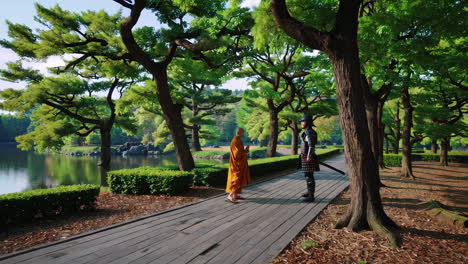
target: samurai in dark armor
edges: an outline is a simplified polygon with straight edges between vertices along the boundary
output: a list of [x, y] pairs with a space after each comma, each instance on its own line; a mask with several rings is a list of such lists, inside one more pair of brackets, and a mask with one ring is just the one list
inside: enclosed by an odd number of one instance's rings
[[312, 117], [309, 115], [305, 115], [300, 119], [301, 127], [305, 130], [301, 135], [302, 140], [300, 158], [300, 166], [304, 174], [306, 180], [307, 186], [307, 193], [303, 194], [304, 200], [306, 202], [314, 202], [315, 198], [314, 196], [315, 192], [315, 183], [314, 172], [319, 170], [318, 162], [318, 158], [315, 152], [315, 146], [317, 143], [317, 135], [316, 131], [312, 127], [314, 126]]

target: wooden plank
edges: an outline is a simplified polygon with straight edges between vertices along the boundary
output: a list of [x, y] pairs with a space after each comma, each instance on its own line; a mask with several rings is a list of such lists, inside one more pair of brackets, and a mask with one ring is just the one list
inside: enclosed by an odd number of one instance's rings
[[[154, 223], [154, 219], [146, 219], [145, 224], [140, 226], [136, 226], [131, 229], [123, 229], [126, 231], [118, 232], [121, 230], [110, 230], [105, 234], [101, 234], [96, 238], [91, 238], [82, 239], [86, 241], [73, 241], [73, 245], [69, 246], [64, 245], [64, 248], [71, 252], [79, 252], [85, 247], [90, 247], [110, 241], [114, 240], [119, 242], [118, 238], [124, 237], [128, 237], [129, 234], [134, 235], [133, 236], [142, 234], [140, 232], [146, 232], [147, 228], [150, 228], [163, 223], [167, 223], [167, 225], [171, 225], [174, 220], [179, 216], [179, 214], [175, 214], [172, 218], [168, 218], [164, 215]], [[229, 205], [226, 205], [226, 203], [221, 203], [221, 206], [213, 206], [214, 204], [219, 203], [219, 199], [210, 199], [209, 204], [204, 206], [209, 206], [215, 210], [219, 210], [218, 208], [222, 207], [229, 208]], [[44, 260], [51, 259], [57, 261], [56, 256], [64, 254], [62, 252], [58, 253], [54, 250], [49, 256], [45, 256]], [[287, 180], [285, 179], [272, 180], [272, 184], [287, 184]], [[188, 212], [196, 212], [200, 207], [193, 207], [188, 210]], [[31, 258], [31, 262], [35, 262], [44, 258], [43, 254], [39, 259], [36, 256], [33, 261]], [[260, 189], [261, 191], [262, 187], [253, 185], [253, 190]], [[193, 216], [188, 213], [184, 213], [183, 216], [187, 218]], [[249, 195], [255, 195], [255, 192], [254, 192]], [[46, 255], [50, 253], [47, 251]], [[60, 251], [63, 248], [59, 248]], [[61, 259], [64, 257], [63, 255]]]
[[[284, 204], [290, 201], [294, 202], [293, 206], [307, 206], [308, 204], [303, 202], [297, 198], [301, 192], [302, 194], [302, 190], [296, 190], [295, 194], [291, 192], [287, 199], [282, 201], [281, 203], [270, 205], [260, 213], [259, 211], [253, 216], [252, 220], [255, 221], [251, 226], [254, 228], [264, 222], [264, 224], [268, 226], [273, 222], [279, 217], [284, 218], [285, 222], [290, 215], [282, 213], [279, 209], [284, 208]], [[186, 249], [187, 253], [183, 254], [179, 251], [177, 251], [177, 254], [172, 254], [175, 259], [167, 258], [170, 256], [166, 256], [162, 259], [158, 259], [158, 263], [168, 263], [172, 262], [177, 263], [186, 263], [200, 254], [205, 251], [204, 247], [197, 246]], [[233, 228], [235, 229], [230, 228], [220, 233], [218, 233], [210, 239], [208, 244], [205, 245], [208, 247], [212, 245], [218, 244], [227, 237], [231, 236], [234, 231], [240, 230], [247, 223], [243, 222], [239, 229]], [[300, 182], [301, 185], [305, 186], [304, 182]], [[288, 205], [288, 209], [292, 206]]]
[[[329, 203], [319, 205], [314, 211], [310, 213], [311, 217], [304, 218], [293, 224], [289, 230], [288, 230], [280, 237], [271, 244], [264, 252], [250, 263], [269, 263], [288, 246], [291, 241], [312, 221], [316, 218], [319, 214]], [[334, 196], [335, 197], [347, 188], [350, 184], [342, 184], [332, 193], [330, 194], [330, 198]]]
[[[110, 234], [105, 232], [118, 227], [125, 229], [126, 228], [134, 228], [146, 223], [152, 221], [151, 217], [158, 216], [162, 218], [183, 213], [187, 213], [180, 209], [193, 208], [193, 205], [198, 205], [202, 204], [208, 207], [211, 202], [216, 202], [216, 197], [209, 198], [203, 201], [193, 203], [189, 205], [185, 205], [174, 209], [171, 209], [156, 213], [155, 214], [128, 221], [127, 223], [121, 223], [111, 226], [82, 234], [60, 241], [53, 242], [46, 245], [31, 249], [25, 250], [23, 254], [16, 256], [17, 253], [13, 253], [6, 256], [8, 258], [16, 257], [14, 263], [40, 256], [49, 253], [61, 250], [62, 249], [88, 241], [94, 240], [98, 238]], [[250, 186], [254, 190], [261, 187], [261, 184], [257, 184]], [[271, 180], [272, 183], [282, 180], [281, 177]], [[5, 258], [3, 255], [0, 259]]]
[[[193, 233], [189, 233], [193, 230], [188, 230], [188, 235], [177, 235], [172, 237], [170, 241], [165, 241], [163, 247], [154, 249], [146, 252], [139, 251], [128, 255], [122, 260], [122, 263], [137, 260], [144, 262], [144, 257], [148, 258], [160, 256], [174, 251], [180, 247], [184, 247], [188, 244], [193, 244], [193, 240], [197, 241], [197, 245], [203, 241], [203, 235], [208, 232], [218, 232], [216, 231], [223, 228], [219, 226], [233, 225], [237, 223], [242, 215], [247, 215], [246, 212], [255, 213], [255, 208], [257, 207], [248, 206], [248, 203], [245, 202], [237, 205], [231, 205], [238, 211], [233, 214], [228, 215], [224, 214], [220, 214], [215, 217], [210, 217], [213, 221], [209, 223], [210, 225], [198, 227], [194, 227]], [[297, 187], [292, 185], [288, 188], [283, 188], [282, 192], [276, 194], [279, 195], [283, 192], [285, 193]], [[265, 193], [265, 197], [273, 197], [274, 196], [273, 192]], [[245, 207], [243, 209], [239, 206]]]
[[[237, 237], [231, 237], [222, 241], [223, 247], [219, 247], [221, 252], [216, 252], [210, 257], [214, 258], [206, 263], [218, 263], [222, 260], [224, 262], [229, 263], [228, 259], [234, 255], [242, 255], [250, 248], [243, 246], [249, 244], [255, 245], [259, 241], [263, 239], [262, 234], [268, 233], [268, 230], [274, 229], [277, 226], [290, 219], [293, 214], [304, 207], [313, 207], [317, 205], [317, 202], [313, 203], [301, 203], [289, 205], [278, 212], [276, 216], [270, 219], [266, 219], [266, 221], [251, 231], [247, 230], [240, 230], [236, 232]], [[320, 202], [321, 197], [328, 192], [329, 189], [333, 188], [335, 181], [331, 180], [322, 180], [319, 182], [317, 190], [316, 199]], [[300, 200], [297, 196], [295, 199]]]
[[[94, 259], [93, 263], [110, 263], [114, 260], [116, 260], [124, 262], [128, 262], [132, 259], [137, 259], [137, 255], [146, 254], [149, 250], [145, 248], [152, 245], [153, 249], [158, 249], [158, 243], [162, 243], [166, 244], [170, 241], [175, 239], [171, 238], [163, 241], [159, 239], [157, 240], [153, 240], [151, 239], [142, 241], [129, 246], [130, 245], [125, 244], [121, 249], [117, 248], [117, 250], [111, 249], [107, 251], [116, 251], [112, 254], [108, 254], [107, 257], [96, 259]], [[221, 219], [225, 217], [223, 214], [227, 212], [213, 212], [218, 214], [205, 215], [205, 221], [201, 222], [196, 225], [192, 225], [190, 228], [200, 229], [200, 225], [205, 225], [212, 229], [212, 224]], [[188, 235], [191, 231], [185, 231], [189, 229], [179, 230], [180, 231], [184, 231], [182, 234]], [[238, 206], [234, 207], [230, 203], [230, 207], [235, 209]], [[177, 243], [182, 243], [178, 238]], [[173, 232], [172, 235], [174, 235], [178, 232]], [[223, 204], [229, 204], [224, 202]]]
[[[284, 225], [270, 233], [267, 238], [260, 243], [256, 243], [254, 249], [252, 249], [244, 255], [235, 260], [236, 262], [241, 263], [249, 263], [259, 256], [273, 244], [277, 240], [295, 224], [309, 212], [308, 210], [302, 210], [291, 217], [289, 221]], [[337, 188], [336, 190], [331, 193], [329, 197], [333, 197], [340, 193], [342, 190], [341, 188]], [[293, 239], [297, 233], [305, 227], [311, 220], [308, 218], [306, 222], [304, 219], [305, 224], [298, 229], [298, 232], [294, 233]], [[323, 208], [328, 204], [327, 202], [322, 204]], [[321, 210], [316, 210], [314, 213], [318, 214]]]
[[[267, 219], [253, 229], [251, 230], [244, 228], [235, 232], [233, 235], [221, 241], [221, 245], [214, 250], [210, 251], [208, 255], [202, 256], [205, 261], [193, 261], [189, 263], [193, 263], [214, 263], [225, 262], [230, 255], [235, 254], [242, 254], [242, 252], [235, 250], [240, 248], [254, 237], [258, 237], [258, 232], [264, 230], [264, 228], [271, 228], [274, 221], [278, 221], [286, 217], [286, 221], [290, 216], [289, 211], [291, 206], [287, 205], [289, 206], [278, 212], [279, 217]], [[326, 180], [317, 180], [317, 191], [316, 196], [318, 200], [325, 193], [326, 193], [328, 189], [333, 187], [335, 182], [331, 179]], [[309, 204], [303, 203], [303, 205], [308, 207], [317, 205], [315, 203]], [[300, 201], [300, 197], [295, 197], [295, 200]], [[292, 210], [296, 210], [295, 206]], [[305, 180], [304, 183], [305, 186]]]

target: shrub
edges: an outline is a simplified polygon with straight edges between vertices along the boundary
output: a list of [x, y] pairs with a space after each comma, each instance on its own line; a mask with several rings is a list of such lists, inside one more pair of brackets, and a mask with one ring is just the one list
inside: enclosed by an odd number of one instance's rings
[[249, 151], [249, 157], [254, 159], [259, 158], [265, 158], [267, 155], [267, 147], [258, 147], [260, 148], [256, 148]]
[[40, 189], [8, 194], [0, 195], [0, 223], [6, 224], [8, 223], [32, 219], [40, 217], [46, 217], [55, 216], [64, 213], [68, 213], [83, 210], [91, 210], [95, 208], [95, 202], [100, 190], [100, 186], [94, 185], [73, 185], [69, 186], [63, 186], [47, 189]]
[[400, 154], [384, 154], [384, 162], [385, 166], [392, 167], [396, 167], [401, 166], [402, 155]]
[[228, 172], [228, 168], [224, 167], [212, 167], [210, 168], [198, 168], [194, 169], [194, 173], [193, 184], [197, 186], [221, 186], [225, 184], [226, 184], [227, 176]]
[[[385, 154], [384, 157], [384, 162], [385, 166], [393, 167], [397, 167], [401, 166], [402, 154]], [[439, 161], [440, 159], [440, 154], [430, 153], [414, 153], [416, 154], [412, 154], [412, 160], [415, 161]], [[468, 163], [468, 153], [450, 153], [449, 151], [448, 156], [448, 162], [463, 163]]]
[[161, 194], [172, 195], [187, 191], [192, 182], [193, 174], [194, 173], [175, 170], [171, 170], [170, 168], [159, 168], [143, 167], [141, 168], [117, 170], [108, 172], [108, 182], [111, 191], [115, 193], [138, 194]]

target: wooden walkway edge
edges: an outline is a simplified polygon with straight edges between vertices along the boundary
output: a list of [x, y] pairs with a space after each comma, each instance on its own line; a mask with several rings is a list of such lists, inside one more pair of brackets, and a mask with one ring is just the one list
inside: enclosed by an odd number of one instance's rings
[[[247, 187], [242, 194], [246, 199], [235, 205], [225, 201], [225, 195], [219, 195], [209, 199], [84, 234], [60, 241], [0, 257], [0, 264], [17, 263], [131, 263], [268, 263], [280, 253], [301, 230], [309, 224], [332, 200], [349, 186], [348, 177], [322, 167], [322, 171], [316, 173], [316, 201], [312, 203], [304, 203], [300, 196], [306, 189], [305, 179], [300, 171]], [[344, 154], [327, 159], [327, 163], [345, 171]]]

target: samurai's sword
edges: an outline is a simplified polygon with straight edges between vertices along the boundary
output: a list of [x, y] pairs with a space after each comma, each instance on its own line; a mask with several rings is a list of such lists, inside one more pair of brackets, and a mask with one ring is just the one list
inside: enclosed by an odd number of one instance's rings
[[320, 161], [319, 160], [319, 164], [320, 164], [337, 172], [343, 175], [345, 175], [345, 172], [342, 171], [338, 169], [327, 164]]

